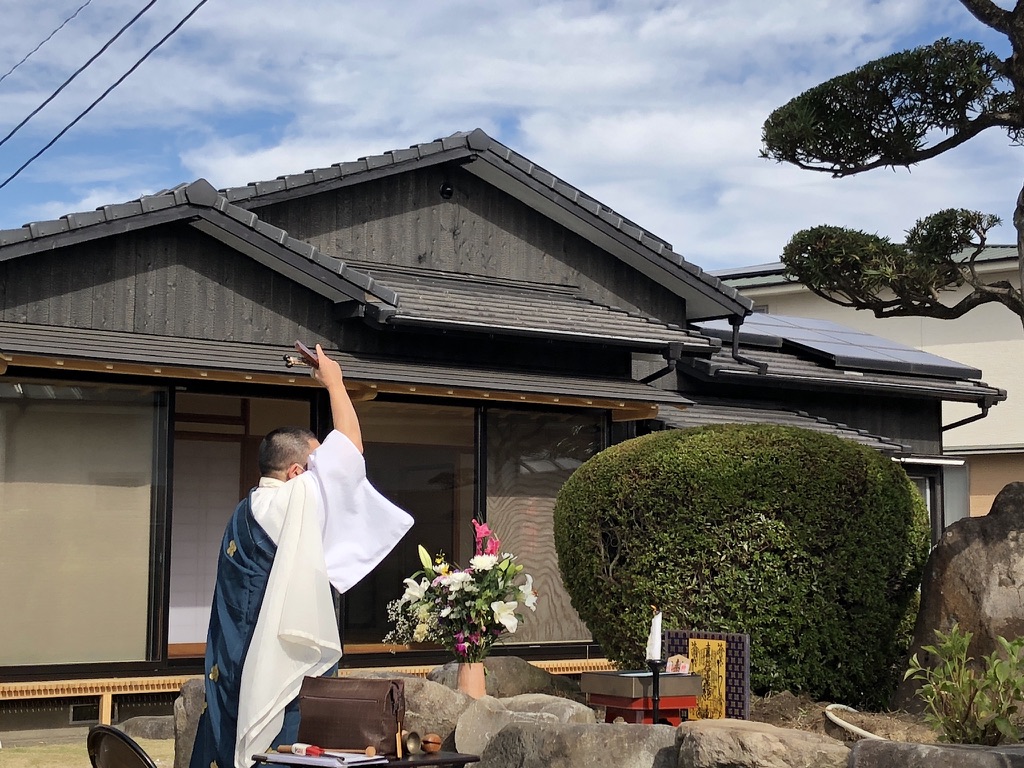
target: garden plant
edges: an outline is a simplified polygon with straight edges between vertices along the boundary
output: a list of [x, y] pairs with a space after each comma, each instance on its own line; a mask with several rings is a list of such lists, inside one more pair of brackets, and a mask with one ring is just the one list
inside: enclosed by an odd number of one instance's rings
[[773, 425], [723, 425], [654, 433], [612, 446], [585, 462], [560, 490], [555, 507], [555, 541], [562, 575], [574, 605], [607, 656], [623, 668], [641, 668], [652, 605], [663, 611], [665, 628], [748, 633], [751, 641], [751, 685], [754, 693], [788, 690], [866, 708], [883, 706], [900, 676], [917, 607], [917, 592], [929, 544], [929, 523], [922, 499], [899, 464], [871, 448], [827, 434]]
[[947, 635], [936, 629], [936, 644], [922, 648], [936, 660], [933, 665], [923, 664], [915, 653], [904, 676], [924, 682], [916, 693], [926, 705], [925, 718], [939, 732], [941, 740], [952, 743], [996, 746], [1005, 740], [1020, 741], [1021, 732], [1016, 717], [1020, 702], [1024, 699], [1024, 638], [1016, 638], [1012, 641], [996, 637], [1001, 650], [984, 657], [980, 670], [974, 667], [968, 652], [973, 633], [961, 630], [955, 622]]

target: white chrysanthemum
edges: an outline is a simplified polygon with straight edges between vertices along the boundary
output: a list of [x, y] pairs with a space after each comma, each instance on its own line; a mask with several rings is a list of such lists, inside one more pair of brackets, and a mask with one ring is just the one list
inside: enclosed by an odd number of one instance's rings
[[495, 555], [479, 554], [470, 559], [470, 567], [475, 571], [488, 571], [494, 568], [498, 561], [498, 557]]
[[430, 627], [425, 623], [420, 623], [416, 626], [411, 639], [415, 642], [423, 642], [426, 638]]
[[475, 585], [472, 583], [473, 579], [472, 575], [463, 571], [458, 571], [448, 576], [446, 584], [452, 593], [458, 592], [459, 590], [470, 592], [475, 591]]
[[490, 606], [494, 614], [495, 621], [503, 625], [508, 632], [515, 633], [518, 626], [518, 620], [514, 613], [515, 609], [518, 604], [516, 601], [494, 601]]

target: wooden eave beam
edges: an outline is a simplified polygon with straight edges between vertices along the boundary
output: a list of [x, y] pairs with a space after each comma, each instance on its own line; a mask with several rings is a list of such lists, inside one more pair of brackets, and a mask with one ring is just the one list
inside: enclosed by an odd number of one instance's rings
[[[601, 409], [610, 411], [615, 422], [657, 418], [658, 407], [655, 403], [626, 399], [557, 394], [515, 392], [498, 390], [391, 382], [346, 376], [345, 381], [351, 397], [357, 401], [372, 400], [380, 393], [494, 402]], [[235, 383], [319, 387], [303, 368], [291, 368], [285, 373], [251, 372], [199, 368], [177, 365], [159, 365], [26, 355], [19, 353], [0, 354], [0, 375], [10, 366], [41, 369]]]

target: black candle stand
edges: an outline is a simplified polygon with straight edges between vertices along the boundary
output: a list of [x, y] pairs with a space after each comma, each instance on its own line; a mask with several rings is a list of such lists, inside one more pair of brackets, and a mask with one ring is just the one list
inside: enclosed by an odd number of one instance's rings
[[658, 724], [659, 720], [660, 690], [660, 676], [661, 672], [666, 666], [666, 661], [659, 659], [647, 659], [647, 665], [652, 674], [652, 724]]

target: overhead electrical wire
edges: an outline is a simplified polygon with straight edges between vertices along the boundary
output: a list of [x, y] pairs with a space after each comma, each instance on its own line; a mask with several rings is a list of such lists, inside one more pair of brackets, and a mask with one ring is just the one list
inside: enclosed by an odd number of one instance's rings
[[46, 106], [101, 55], [129, 28], [134, 25], [158, 0], [149, 0], [151, 1], [130, 20], [111, 38], [84, 64], [68, 78], [47, 98], [4, 137], [0, 142], [0, 147], [4, 144], [33, 117]]
[[0, 84], [5, 79], [24, 63], [45, 44], [65, 26], [71, 21], [86, 7], [93, 1], [87, 0], [81, 5], [43, 40], [19, 61], [0, 77]]
[[185, 17], [180, 20], [170, 31], [153, 46], [115, 82], [109, 87], [70, 123], [66, 126], [43, 147], [0, 184], [0, 189], [4, 188], [26, 168], [54, 144], [75, 125], [90, 112], [111, 92], [136, 70], [153, 53], [181, 28], [208, 0], [200, 0]]

